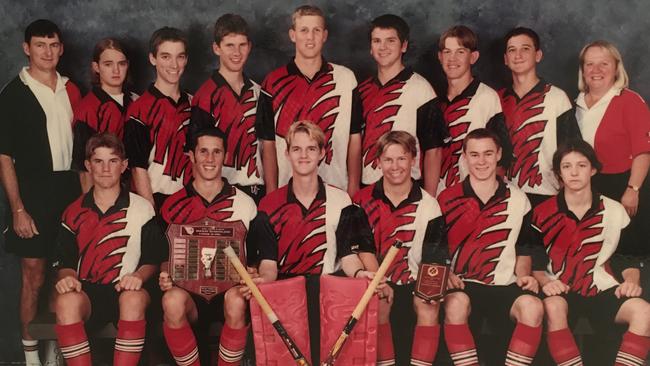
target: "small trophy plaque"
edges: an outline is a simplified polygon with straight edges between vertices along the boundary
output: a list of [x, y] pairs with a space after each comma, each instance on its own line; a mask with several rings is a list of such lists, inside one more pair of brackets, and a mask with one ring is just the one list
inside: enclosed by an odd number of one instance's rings
[[449, 276], [449, 266], [438, 264], [421, 263], [419, 270], [415, 290], [415, 295], [428, 302], [438, 301], [444, 297], [446, 293], [448, 276]]
[[223, 252], [223, 248], [229, 245], [235, 250], [242, 262], [246, 264], [245, 251], [245, 245], [246, 229], [242, 222], [222, 222], [207, 218], [188, 224], [171, 224], [166, 232], [169, 243], [169, 274], [176, 285], [209, 300], [239, 283], [240, 277]]

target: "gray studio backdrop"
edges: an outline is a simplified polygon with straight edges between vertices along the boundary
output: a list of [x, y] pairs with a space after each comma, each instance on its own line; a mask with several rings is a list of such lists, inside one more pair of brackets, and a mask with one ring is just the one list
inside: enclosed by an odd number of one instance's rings
[[[540, 67], [540, 74], [566, 91], [572, 99], [577, 95], [577, 56], [583, 44], [596, 39], [606, 39], [616, 44], [622, 52], [631, 81], [631, 87], [646, 98], [650, 97], [650, 68], [645, 66], [650, 58], [648, 36], [650, 29], [650, 4], [647, 0], [621, 1], [594, 0], [555, 1], [478, 0], [436, 1], [419, 0], [362, 1], [331, 0], [314, 2], [327, 13], [330, 33], [325, 52], [328, 60], [346, 65], [356, 72], [360, 80], [374, 71], [368, 50], [367, 25], [372, 18], [385, 13], [394, 13], [402, 16], [411, 24], [411, 44], [406, 61], [427, 78], [440, 90], [442, 72], [435, 56], [437, 39], [442, 31], [455, 24], [467, 24], [479, 34], [481, 56], [474, 73], [490, 85], [498, 87], [508, 82], [508, 73], [503, 65], [501, 36], [510, 28], [519, 25], [535, 28], [541, 36], [544, 58]], [[212, 40], [211, 29], [217, 17], [230, 11], [244, 15], [251, 27], [254, 47], [246, 70], [249, 75], [260, 82], [268, 71], [287, 62], [292, 55], [292, 46], [287, 35], [292, 10], [303, 3], [298, 1], [206, 0], [173, 1], [169, 0], [59, 0], [3, 0], [0, 4], [0, 86], [11, 80], [26, 62], [21, 47], [24, 27], [36, 18], [48, 18], [58, 23], [64, 33], [65, 51], [59, 70], [69, 76], [85, 90], [89, 88], [90, 59], [93, 45], [101, 38], [108, 36], [123, 38], [131, 49], [131, 71], [136, 91], [144, 90], [154, 75], [146, 60], [147, 41], [153, 30], [165, 25], [177, 27], [188, 32], [190, 57], [183, 81], [184, 88], [193, 93], [216, 65], [210, 46]], [[16, 259], [4, 253], [0, 237], [0, 359], [0, 363], [20, 359], [17, 300], [20, 277]], [[5, 201], [1, 199], [0, 214], [7, 211]]]

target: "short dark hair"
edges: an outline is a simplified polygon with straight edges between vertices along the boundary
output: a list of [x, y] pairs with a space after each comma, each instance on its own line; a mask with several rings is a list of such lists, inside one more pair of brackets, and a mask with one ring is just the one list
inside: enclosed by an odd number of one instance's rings
[[56, 24], [49, 20], [45, 19], [38, 19], [29, 24], [26, 28], [24, 34], [24, 39], [25, 43], [29, 43], [32, 37], [40, 37], [53, 38], [57, 35], [61, 43], [62, 41], [63, 43], [62, 34], [59, 28]]
[[395, 29], [397, 33], [398, 37], [402, 43], [409, 40], [410, 33], [410, 29], [408, 25], [404, 19], [396, 15], [392, 14], [384, 14], [372, 20], [368, 34], [368, 39], [371, 40], [371, 35], [373, 30], [377, 28], [386, 29]]
[[151, 37], [149, 43], [149, 53], [156, 56], [158, 51], [159, 46], [164, 42], [168, 41], [175, 42], [182, 42], [187, 51], [188, 42], [187, 38], [184, 32], [176, 28], [170, 27], [162, 27], [154, 32]]
[[216, 137], [221, 139], [223, 143], [224, 149], [225, 151], [227, 148], [227, 137], [225, 133], [220, 129], [216, 127], [210, 126], [212, 127], [206, 127], [199, 130], [193, 133], [191, 133], [189, 138], [187, 142], [187, 151], [194, 151], [198, 143], [199, 138], [205, 136]]
[[240, 15], [228, 13], [229, 14], [225, 14], [218, 18], [214, 26], [214, 42], [219, 44], [224, 37], [230, 34], [236, 34], [243, 35], [249, 38], [249, 28], [247, 22]]
[[582, 139], [575, 139], [559, 146], [553, 156], [552, 163], [553, 171], [560, 182], [561, 178], [560, 172], [561, 170], [561, 160], [567, 155], [572, 152], [578, 153], [584, 156], [591, 163], [592, 167], [599, 171], [602, 169], [602, 164], [598, 159], [595, 151], [591, 145]]
[[96, 134], [89, 139], [86, 144], [85, 155], [86, 160], [90, 160], [96, 149], [101, 147], [105, 147], [113, 150], [113, 153], [118, 156], [122, 160], [126, 160], [126, 155], [125, 148], [122, 140], [112, 133], [108, 132], [104, 132], [102, 133]]
[[439, 51], [442, 51], [445, 47], [445, 42], [447, 38], [457, 38], [460, 45], [472, 51], [478, 51], [478, 38], [476, 34], [468, 27], [463, 25], [458, 25], [448, 29], [440, 36], [438, 44]]
[[507, 44], [510, 39], [516, 36], [523, 35], [527, 36], [532, 39], [535, 50], [541, 50], [541, 44], [539, 35], [533, 30], [529, 28], [525, 27], [517, 27], [510, 30], [504, 37], [504, 51], [507, 51]]
[[479, 128], [474, 130], [473, 130], [467, 134], [463, 141], [462, 149], [464, 153], [467, 147], [468, 141], [474, 139], [492, 139], [499, 150], [502, 146], [499, 136], [494, 132], [486, 128]]

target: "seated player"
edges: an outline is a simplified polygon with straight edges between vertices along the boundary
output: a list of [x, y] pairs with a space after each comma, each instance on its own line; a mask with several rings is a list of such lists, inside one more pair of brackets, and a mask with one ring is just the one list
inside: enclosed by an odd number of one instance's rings
[[[299, 121], [291, 125], [287, 133], [285, 156], [292, 168], [292, 176], [288, 184], [272, 192], [263, 198], [259, 207], [258, 218], [250, 234], [251, 240], [258, 244], [261, 261], [259, 267], [260, 282], [267, 282], [299, 275], [307, 276], [307, 304], [309, 316], [312, 364], [318, 364], [320, 347], [319, 303], [318, 280], [319, 275], [334, 273], [342, 269], [347, 276], [372, 278], [372, 274], [363, 270], [363, 266], [356, 253], [352, 251], [352, 243], [356, 229], [354, 225], [359, 221], [360, 209], [352, 204], [351, 200], [345, 191], [325, 183], [318, 175], [319, 164], [325, 155], [325, 135], [318, 126], [310, 122]], [[373, 243], [369, 240], [357, 242], [360, 251], [374, 252]]]
[[55, 328], [61, 351], [69, 366], [92, 364], [90, 350], [85, 328], [91, 329], [109, 322], [117, 322], [117, 337], [115, 342], [114, 365], [137, 365], [144, 344], [145, 330], [145, 310], [151, 299], [142, 285], [154, 275], [166, 251], [166, 241], [154, 216], [154, 209], [147, 200], [120, 187], [120, 177], [127, 167], [124, 147], [119, 138], [109, 133], [104, 133], [90, 138], [87, 145], [85, 165], [95, 186], [71, 204], [64, 212], [58, 242], [58, 280], [55, 286], [58, 293], [55, 307], [57, 324]]
[[[406, 131], [391, 131], [381, 136], [376, 142], [377, 164], [383, 175], [378, 182], [362, 189], [354, 196], [354, 202], [362, 208], [367, 216], [374, 239], [377, 256], [381, 259], [396, 239], [404, 242], [400, 252], [386, 274], [387, 280], [395, 292], [395, 301], [393, 305], [390, 298], [381, 299], [379, 303], [378, 356], [377, 365], [396, 364], [393, 349], [393, 338], [399, 353], [398, 344], [412, 345], [410, 365], [431, 365], [436, 356], [439, 334], [438, 312], [439, 306], [438, 302], [428, 303], [413, 295], [414, 287], [418, 272], [418, 267], [421, 262], [445, 263], [446, 254], [437, 249], [446, 250], [446, 244], [440, 245], [444, 239], [444, 222], [437, 201], [416, 183], [411, 177], [411, 168], [417, 164], [417, 146], [415, 138]], [[366, 268], [371, 271], [376, 271], [378, 267], [378, 260], [373, 253], [362, 253], [358, 253]], [[414, 308], [417, 315], [417, 324], [412, 338], [403, 333], [410, 333], [413, 323], [411, 308]], [[388, 317], [392, 318], [392, 323], [399, 326], [395, 335], [391, 338], [391, 324]], [[398, 356], [398, 364], [406, 363], [407, 359], [401, 360]]]
[[438, 198], [446, 223], [451, 269], [449, 284], [450, 291], [445, 298], [445, 339], [454, 365], [478, 365], [478, 358], [473, 338], [468, 325], [468, 320], [475, 331], [479, 331], [482, 319], [486, 318], [494, 331], [512, 326], [511, 320], [516, 321], [505, 360], [505, 365], [531, 365], [541, 338], [543, 311], [541, 300], [537, 297], [538, 283], [531, 275], [532, 260], [530, 254], [532, 250], [528, 244], [530, 235], [530, 204], [525, 194], [513, 185], [503, 181], [496, 176], [497, 164], [502, 154], [499, 137], [488, 129], [480, 128], [469, 133], [463, 142], [463, 155], [469, 170], [468, 178], [442, 192]]
[[[219, 357], [218, 365], [238, 365], [243, 356], [248, 328], [246, 322], [247, 304], [238, 287], [234, 287], [212, 299], [209, 304], [203, 298], [173, 285], [167, 266], [164, 262], [159, 279], [160, 288], [164, 292], [162, 300], [164, 315], [163, 331], [168, 346], [178, 365], [200, 365], [197, 341], [189, 324], [207, 326], [213, 319], [225, 320], [220, 338]], [[195, 134], [189, 142], [189, 155], [193, 169], [193, 179], [182, 189], [164, 201], [161, 211], [162, 219], [168, 224], [192, 223], [206, 217], [219, 221], [237, 222], [241, 221], [248, 231], [250, 222], [258, 214], [253, 199], [242, 191], [231, 185], [221, 175], [226, 148], [226, 137], [218, 128], [208, 127]], [[253, 250], [247, 250], [250, 259]]]
[[93, 75], [92, 79], [93, 89], [74, 107], [74, 114], [73, 131], [74, 135], [72, 167], [79, 171], [81, 185], [83, 192], [87, 192], [92, 184], [89, 174], [85, 169], [84, 163], [85, 157], [85, 147], [89, 138], [95, 134], [103, 132], [110, 132], [122, 138], [125, 123], [127, 119], [126, 110], [133, 100], [137, 99], [138, 95], [130, 92], [126, 87], [126, 83], [129, 64], [125, 46], [116, 38], [107, 38], [98, 42], [94, 47], [92, 65]]
[[587, 316], [596, 333], [605, 334], [610, 332], [614, 323], [627, 325], [614, 365], [644, 365], [650, 348], [650, 304], [639, 297], [641, 293], [639, 268], [616, 254], [625, 251], [625, 242], [618, 240], [630, 221], [623, 205], [592, 190], [591, 180], [601, 166], [592, 147], [586, 142], [579, 140], [560, 147], [553, 157], [553, 170], [564, 186], [558, 195], [547, 200], [534, 209], [532, 223], [539, 234], [538, 238], [545, 248], [544, 260], [535, 265], [535, 276], [542, 287], [548, 332], [547, 339], [549, 350], [557, 365], [582, 365], [582, 359], [569, 326], [575, 324], [577, 316]]

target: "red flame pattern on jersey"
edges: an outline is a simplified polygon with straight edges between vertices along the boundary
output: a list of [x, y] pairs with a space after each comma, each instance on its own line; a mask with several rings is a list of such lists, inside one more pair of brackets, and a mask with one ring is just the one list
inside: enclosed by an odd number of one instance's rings
[[[276, 113], [276, 134], [284, 139], [290, 127], [295, 121], [308, 120], [317, 124], [323, 131], [325, 135], [325, 163], [330, 164], [333, 156], [332, 147], [332, 138], [335, 122], [339, 113], [334, 111], [340, 106], [340, 95], [326, 96], [336, 89], [333, 73], [333, 67], [328, 64], [326, 73], [317, 75], [313, 82], [296, 81], [295, 78], [305, 78], [301, 75], [286, 74], [277, 79], [267, 80], [264, 86], [264, 90], [274, 90], [273, 109]], [[273, 84], [273, 88], [268, 88], [269, 84]]]
[[508, 172], [508, 176], [511, 180], [518, 175], [517, 186], [522, 187], [527, 184], [532, 188], [542, 184], [542, 175], [539, 169], [538, 158], [540, 146], [543, 138], [543, 132], [549, 120], [542, 120], [532, 121], [532, 119], [544, 112], [543, 103], [551, 85], [547, 85], [542, 92], [534, 92], [527, 95], [518, 103], [515, 95], [505, 95], [502, 90], [502, 107], [505, 118], [505, 122], [513, 145], [513, 153], [515, 158]]
[[[565, 213], [556, 213], [538, 225], [543, 235], [544, 244], [551, 263], [552, 273], [557, 274], [559, 280], [570, 286], [571, 290], [585, 296], [593, 296], [597, 294], [598, 290], [594, 283], [593, 275], [598, 255], [603, 245], [603, 240], [594, 241], [593, 238], [602, 237], [604, 204], [601, 199], [598, 212], [591, 216], [584, 218], [579, 222], [567, 217]], [[538, 219], [533, 216], [533, 222], [537, 223]]]
[[219, 196], [217, 201], [206, 206], [204, 200], [197, 194], [188, 194], [187, 187], [167, 198], [161, 208], [161, 214], [164, 221], [170, 224], [183, 224], [192, 223], [207, 217], [217, 221], [226, 221], [233, 216], [233, 209], [234, 197], [236, 192], [234, 188], [230, 187], [231, 189], [229, 193]]
[[443, 145], [442, 154], [441, 176], [444, 181], [445, 187], [449, 187], [460, 182], [459, 166], [458, 166], [461, 153], [463, 140], [468, 131], [471, 121], [458, 121], [467, 114], [469, 104], [472, 98], [463, 98], [447, 105], [443, 103], [440, 105], [443, 112], [444, 119], [447, 126], [448, 132], [451, 139], [451, 143]]
[[279, 272], [287, 274], [318, 274], [322, 273], [327, 240], [325, 227], [326, 201], [317, 199], [313, 203], [304, 217], [298, 204], [290, 204], [284, 205], [270, 215], [270, 221], [276, 233], [284, 233], [279, 237], [278, 246], [278, 260]]
[[97, 133], [108, 132], [113, 133], [122, 139], [125, 124], [127, 119], [126, 115], [115, 100], [107, 100], [103, 102], [92, 92], [82, 99], [78, 107], [75, 111], [75, 123], [85, 123], [93, 130]]
[[390, 102], [394, 101], [402, 96], [402, 90], [406, 83], [403, 81], [394, 82], [382, 87], [375, 82], [374, 78], [370, 78], [359, 86], [359, 91], [363, 109], [363, 120], [365, 123], [362, 145], [363, 167], [370, 166], [377, 169], [377, 151], [375, 143], [382, 135], [392, 130], [395, 117], [401, 108], [401, 105], [389, 105]]
[[[440, 202], [448, 228], [448, 243], [450, 256], [454, 259], [453, 272], [465, 278], [479, 281], [488, 284], [493, 282], [496, 268], [508, 238], [511, 232], [510, 228], [499, 229], [495, 230], [495, 226], [504, 223], [508, 217], [507, 211], [510, 192], [508, 189], [504, 198], [495, 201], [491, 201], [481, 210], [477, 199], [470, 197], [466, 197]], [[463, 185], [459, 184], [451, 189], [462, 190]]]
[[75, 207], [71, 208], [64, 213], [63, 221], [69, 229], [75, 233], [79, 251], [78, 277], [93, 283], [110, 284], [118, 279], [122, 266], [122, 262], [129, 236], [125, 235], [114, 235], [126, 228], [126, 220], [127, 210], [123, 209], [101, 218], [89, 208], [82, 208], [78, 200]]

